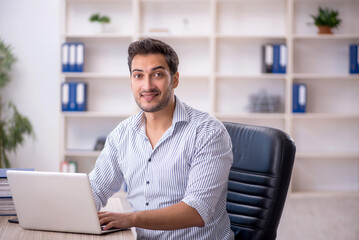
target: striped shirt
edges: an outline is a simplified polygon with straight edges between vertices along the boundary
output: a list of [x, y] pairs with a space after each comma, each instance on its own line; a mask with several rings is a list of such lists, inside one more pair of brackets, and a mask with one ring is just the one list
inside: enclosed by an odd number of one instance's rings
[[194, 109], [183, 103], [176, 96], [176, 104], [171, 127], [165, 132], [153, 149], [146, 135], [144, 113], [141, 112], [123, 121], [108, 135], [105, 146], [96, 162], [95, 167], [89, 176], [97, 209], [106, 204], [109, 197], [119, 190], [124, 181], [127, 186], [128, 195], [127, 199], [134, 211], [157, 209], [166, 207], [182, 201], [197, 210], [205, 223], [205, 227], [195, 227], [171, 231], [159, 231], [136, 228], [138, 239], [231, 239], [231, 234], [229, 218], [226, 208], [227, 187], [229, 171], [233, 161], [231, 140], [223, 124], [208, 114]]

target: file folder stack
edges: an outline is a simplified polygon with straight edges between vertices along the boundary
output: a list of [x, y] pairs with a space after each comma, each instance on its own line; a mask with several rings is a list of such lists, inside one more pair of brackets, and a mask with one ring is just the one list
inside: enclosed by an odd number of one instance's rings
[[11, 193], [10, 187], [7, 178], [6, 171], [9, 170], [19, 170], [28, 171], [32, 171], [35, 169], [0, 169], [0, 216], [15, 216], [16, 212]]
[[62, 46], [62, 72], [83, 72], [84, 64], [84, 44], [82, 43], [74, 42], [70, 42], [68, 43], [64, 43]]
[[307, 98], [307, 88], [305, 84], [299, 83], [294, 83], [293, 86], [293, 113], [304, 113], [306, 112]]
[[87, 109], [87, 84], [83, 82], [65, 82], [63, 83], [62, 84], [61, 99], [62, 107], [62, 111], [86, 111]]
[[350, 71], [349, 69], [350, 74], [359, 74], [359, 56], [358, 51], [359, 45], [353, 45], [353, 44], [349, 46], [350, 62]]
[[284, 74], [286, 73], [287, 59], [287, 48], [285, 44], [267, 44], [262, 46], [262, 73], [275, 73]]

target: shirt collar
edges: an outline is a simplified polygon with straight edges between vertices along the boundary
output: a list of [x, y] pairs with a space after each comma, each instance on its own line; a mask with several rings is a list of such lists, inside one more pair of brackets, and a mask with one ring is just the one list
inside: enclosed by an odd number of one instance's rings
[[[181, 102], [177, 96], [175, 96], [175, 109], [173, 115], [172, 126], [179, 122], [187, 122], [189, 121], [189, 117], [185, 106], [184, 103]], [[145, 115], [142, 109], [140, 112], [135, 115], [134, 116], [132, 123], [132, 127], [135, 129], [139, 129], [142, 125], [144, 120]]]

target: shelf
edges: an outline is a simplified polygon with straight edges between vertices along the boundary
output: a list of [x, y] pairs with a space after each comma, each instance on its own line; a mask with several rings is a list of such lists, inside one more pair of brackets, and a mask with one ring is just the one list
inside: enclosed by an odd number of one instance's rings
[[359, 196], [359, 191], [292, 191], [291, 193], [290, 191], [289, 197], [294, 198], [316, 198], [338, 197], [345, 197], [352, 196], [354, 197]]
[[338, 79], [342, 80], [347, 79], [359, 80], [359, 74], [325, 74], [315, 73], [317, 74], [311, 73], [294, 73], [293, 76], [294, 79]]
[[101, 151], [82, 150], [66, 150], [65, 152], [65, 156], [68, 157], [86, 157], [97, 158], [99, 155]]
[[67, 118], [120, 118], [122, 119], [130, 117], [132, 114], [114, 113], [93, 112], [92, 112], [62, 112], [62, 115]]
[[173, 34], [169, 32], [170, 33], [142, 33], [140, 36], [141, 39], [148, 38], [156, 38], [165, 40], [168, 39], [178, 39], [176, 40], [185, 39], [183, 40], [189, 39], [187, 40], [196, 39], [200, 39], [209, 40], [210, 36], [205, 34], [184, 34], [180, 35], [176, 33]]
[[230, 34], [225, 34], [217, 33], [219, 34], [215, 34], [215, 37], [219, 39], [225, 39], [244, 40], [264, 40], [268, 41], [273, 40], [279, 40], [284, 41], [286, 40], [286, 36], [282, 35], [252, 35]]
[[249, 75], [245, 75], [227, 74], [217, 73], [215, 74], [216, 78], [236, 79], [243, 79], [247, 80], [254, 79], [258, 80], [261, 79], [285, 79], [287, 75], [285, 74], [263, 74]]
[[293, 37], [294, 40], [359, 40], [359, 34], [320, 34], [313, 35], [315, 34], [294, 34]]
[[97, 39], [99, 40], [104, 39], [128, 39], [129, 41], [132, 39], [132, 35], [130, 34], [111, 33], [104, 33], [100, 34], [64, 34], [63, 37], [69, 40], [74, 39]]
[[359, 114], [353, 114], [347, 113], [349, 114], [341, 113], [293, 113], [293, 119], [315, 120], [323, 120], [321, 119], [328, 120], [359, 120]]
[[66, 78], [104, 78], [117, 78], [115, 79], [124, 78], [129, 79], [129, 75], [122, 74], [118, 73], [104, 73], [86, 72], [77, 72], [79, 73], [74, 72], [72, 73], [62, 73], [62, 76]]
[[312, 158], [319, 159], [326, 158], [326, 159], [330, 158], [335, 159], [353, 159], [358, 158], [359, 160], [359, 153], [340, 152], [331, 152], [333, 153], [327, 152], [299, 152], [297, 153], [296, 154], [296, 158], [305, 159], [314, 159]]
[[285, 116], [285, 114], [283, 113], [254, 113], [238, 114], [220, 113], [216, 112], [218, 113], [214, 113], [215, 116], [219, 118], [224, 118], [247, 119], [260, 119], [271, 120], [275, 120], [279, 119], [280, 120], [284, 120]]

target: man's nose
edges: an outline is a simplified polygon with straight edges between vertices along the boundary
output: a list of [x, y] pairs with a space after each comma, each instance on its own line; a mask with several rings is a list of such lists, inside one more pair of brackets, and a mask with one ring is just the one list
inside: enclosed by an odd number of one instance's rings
[[144, 90], [150, 90], [154, 88], [153, 80], [152, 80], [150, 76], [146, 76], [144, 80], [144, 87], [143, 85]]

